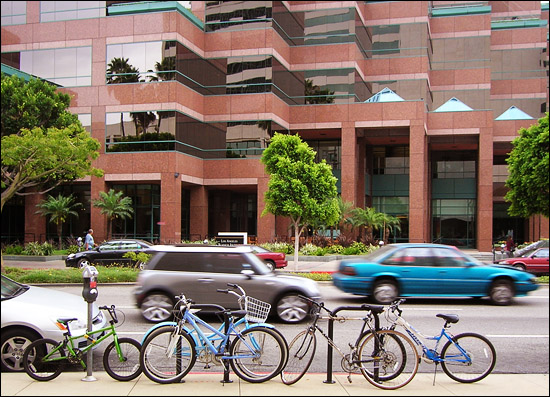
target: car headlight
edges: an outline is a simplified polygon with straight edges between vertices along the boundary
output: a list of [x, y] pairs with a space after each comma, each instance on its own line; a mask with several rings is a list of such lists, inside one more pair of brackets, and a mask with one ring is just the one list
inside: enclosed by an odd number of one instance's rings
[[75, 255], [76, 254], [72, 253], [68, 255], [67, 258], [67, 259], [71, 259], [75, 257]]

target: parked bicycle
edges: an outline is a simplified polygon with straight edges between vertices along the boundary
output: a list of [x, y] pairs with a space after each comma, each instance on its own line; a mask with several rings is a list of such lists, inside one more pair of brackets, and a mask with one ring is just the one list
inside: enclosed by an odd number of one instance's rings
[[[459, 321], [458, 314], [437, 314], [436, 317], [442, 318], [445, 322], [439, 335], [433, 336], [425, 336], [404, 319], [399, 305], [403, 303], [406, 299], [399, 299], [391, 304], [386, 312], [386, 317], [391, 324], [390, 329], [395, 329], [397, 325], [403, 327], [412, 340], [422, 349], [422, 358], [429, 363], [435, 363], [434, 382], [438, 364], [440, 364], [444, 372], [453, 380], [464, 383], [472, 383], [483, 379], [491, 373], [496, 363], [496, 351], [493, 345], [485, 336], [473, 332], [463, 333], [455, 336], [446, 330]], [[435, 345], [432, 349], [420, 340], [435, 340]], [[441, 344], [446, 341], [440, 351]]]
[[[70, 323], [78, 318], [61, 318], [57, 319], [56, 325], [64, 331], [64, 339], [59, 342], [52, 339], [42, 338], [31, 343], [25, 350], [23, 357], [23, 363], [26, 373], [32, 378], [39, 381], [49, 381], [59, 376], [67, 364], [80, 364], [85, 371], [87, 367], [83, 356], [93, 348], [111, 336], [113, 336], [113, 340], [104, 351], [103, 362], [106, 372], [114, 379], [121, 381], [130, 381], [141, 374], [139, 359], [141, 344], [132, 338], [118, 338], [115, 326], [119, 321], [113, 304], [111, 307], [103, 306], [98, 309], [107, 310], [111, 318], [109, 326], [88, 332], [83, 335], [73, 336], [70, 329]], [[83, 337], [92, 342], [82, 348], [78, 348], [75, 341]]]
[[343, 322], [347, 321], [346, 317], [337, 316], [338, 308], [333, 312], [325, 307], [323, 302], [319, 303], [306, 297], [300, 296], [311, 304], [312, 321], [308, 328], [297, 335], [289, 345], [289, 356], [287, 364], [281, 373], [283, 383], [290, 385], [299, 381], [309, 369], [315, 355], [317, 342], [316, 335], [317, 330], [341, 356], [341, 368], [348, 373], [348, 380], [351, 384], [351, 373], [362, 373], [369, 383], [379, 388], [388, 390], [397, 389], [406, 385], [412, 380], [418, 370], [419, 360], [416, 348], [409, 338], [394, 330], [381, 330], [379, 323], [379, 316], [384, 310], [384, 306], [374, 305], [363, 305], [357, 309], [368, 310], [367, 315], [363, 317], [362, 327], [356, 340], [353, 344], [349, 343], [350, 352], [346, 355], [325, 332], [318, 326], [318, 321], [322, 318], [321, 311], [327, 312], [329, 320]]
[[[283, 336], [269, 324], [265, 324], [271, 305], [248, 296], [242, 288], [236, 284], [228, 284], [232, 289], [219, 289], [218, 292], [232, 294], [238, 297], [243, 308], [239, 310], [230, 310], [216, 304], [195, 304], [183, 294], [176, 297], [175, 315], [179, 321], [155, 327], [143, 341], [140, 357], [143, 371], [148, 378], [158, 383], [169, 383], [180, 382], [192, 368], [197, 360], [204, 363], [208, 368], [210, 363], [223, 365], [225, 370], [230, 366], [241, 379], [254, 383], [264, 382], [278, 375], [286, 363], [288, 355], [288, 346]], [[195, 313], [203, 309], [215, 310], [222, 323], [219, 328], [199, 318]], [[234, 291], [239, 290], [240, 294]]]

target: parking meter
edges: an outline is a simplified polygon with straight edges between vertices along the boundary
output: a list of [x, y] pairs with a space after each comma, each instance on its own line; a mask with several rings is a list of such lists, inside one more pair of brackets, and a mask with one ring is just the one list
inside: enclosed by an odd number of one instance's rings
[[98, 272], [94, 266], [89, 265], [84, 268], [83, 273], [83, 288], [82, 295], [85, 301], [91, 303], [96, 301], [98, 295], [97, 286], [97, 278]]

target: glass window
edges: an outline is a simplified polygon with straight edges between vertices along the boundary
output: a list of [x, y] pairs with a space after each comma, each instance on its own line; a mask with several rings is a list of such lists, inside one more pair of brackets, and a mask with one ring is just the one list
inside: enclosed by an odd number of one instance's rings
[[392, 174], [398, 174], [402, 175], [409, 174], [409, 148], [408, 144], [403, 146], [377, 146], [373, 147], [373, 175]]
[[67, 20], [93, 18], [102, 17], [106, 15], [106, 1], [40, 1], [40, 22], [60, 21]]
[[385, 259], [382, 263], [388, 265], [396, 265], [419, 266], [434, 266], [434, 260], [432, 250], [426, 247], [418, 247], [416, 248], [407, 248], [398, 250], [389, 257]]
[[458, 251], [454, 249], [440, 248], [433, 248], [434, 265], [442, 267], [463, 267], [468, 260], [463, 256]]
[[0, 1], [1, 9], [1, 26], [15, 25], [24, 24], [26, 23], [26, 1]]
[[244, 8], [242, 1], [212, 1], [206, 3], [205, 15], [206, 31], [211, 32], [219, 30], [229, 31], [256, 28], [263, 28], [271, 25], [271, 1], [262, 1], [248, 2], [250, 8]]

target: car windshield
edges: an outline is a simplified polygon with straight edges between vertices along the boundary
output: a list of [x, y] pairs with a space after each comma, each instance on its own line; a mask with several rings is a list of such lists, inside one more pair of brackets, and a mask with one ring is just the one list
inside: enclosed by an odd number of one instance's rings
[[16, 282], [2, 275], [1, 284], [1, 300], [10, 299], [19, 295], [23, 293], [30, 288], [29, 286], [22, 284]]

